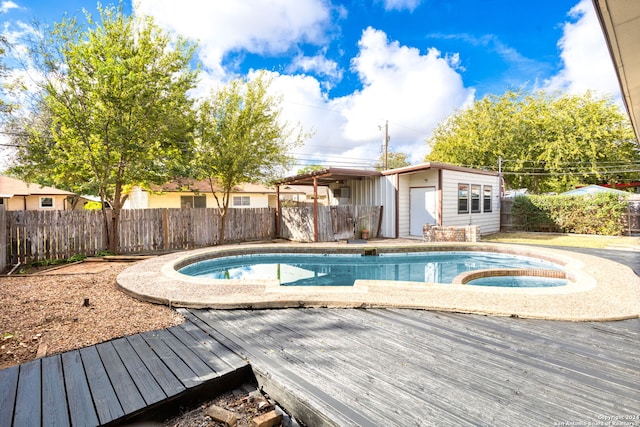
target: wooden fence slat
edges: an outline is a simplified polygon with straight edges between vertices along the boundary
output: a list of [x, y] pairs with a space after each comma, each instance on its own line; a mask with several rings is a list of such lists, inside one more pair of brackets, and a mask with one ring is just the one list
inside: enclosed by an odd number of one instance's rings
[[[44, 259], [66, 259], [77, 254], [92, 256], [107, 249], [106, 229], [103, 211], [1, 211], [6, 218], [0, 220], [7, 234], [4, 255], [0, 250], [0, 255], [6, 264], [27, 263]], [[122, 210], [119, 233], [120, 245], [118, 252], [122, 254], [146, 253], [170, 250], [181, 250], [222, 244], [219, 233], [220, 215], [218, 208], [187, 209], [152, 209]], [[269, 208], [253, 209], [229, 209], [225, 241], [248, 241], [269, 239], [275, 237], [274, 209]]]

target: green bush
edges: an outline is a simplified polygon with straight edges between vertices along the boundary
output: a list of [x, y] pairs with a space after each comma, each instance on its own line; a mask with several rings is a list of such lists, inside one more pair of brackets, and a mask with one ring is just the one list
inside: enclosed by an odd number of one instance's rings
[[528, 231], [540, 231], [545, 230], [581, 234], [620, 235], [624, 234], [624, 216], [628, 203], [626, 197], [621, 197], [612, 193], [599, 193], [594, 195], [582, 196], [519, 196], [515, 198], [512, 209], [515, 227]]

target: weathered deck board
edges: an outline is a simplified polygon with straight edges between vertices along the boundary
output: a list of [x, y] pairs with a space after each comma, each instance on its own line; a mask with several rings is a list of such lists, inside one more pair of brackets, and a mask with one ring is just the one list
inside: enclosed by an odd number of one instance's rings
[[147, 406], [158, 402], [166, 398], [167, 396], [162, 389], [151, 372], [147, 367], [126, 338], [121, 338], [111, 342], [122, 360], [126, 362], [127, 370], [144, 400]]
[[123, 362], [120, 358], [111, 342], [105, 342], [95, 346], [113, 387], [115, 393], [125, 415], [126, 414], [133, 413], [143, 408], [147, 405], [135, 383], [129, 374]]
[[247, 362], [195, 326], [183, 325], [178, 327], [131, 336], [40, 359], [0, 371], [0, 425], [13, 426], [93, 426], [123, 422], [141, 414], [147, 409], [157, 410], [165, 399], [173, 405], [181, 399], [191, 398], [198, 393], [215, 391], [219, 385], [246, 379]]
[[[258, 371], [267, 378], [271, 377], [279, 381], [287, 378], [286, 385], [291, 393], [304, 395], [305, 401], [300, 403], [300, 407], [306, 410], [311, 419], [307, 421], [307, 425], [320, 426], [324, 425], [347, 426], [377, 426], [373, 421], [351, 407], [315, 385], [307, 381], [303, 375], [289, 368], [289, 364], [280, 360], [275, 360], [257, 350], [250, 353], [245, 349], [250, 347], [253, 340], [246, 340], [232, 334], [219, 332], [218, 328], [222, 325], [215, 316], [209, 316], [208, 310], [178, 310], [192, 322], [200, 327], [217, 340], [229, 348], [245, 357], [249, 357], [255, 372], [257, 367]], [[243, 316], [242, 312], [231, 311], [227, 314], [237, 314]], [[294, 404], [290, 401], [287, 409], [292, 409]], [[274, 397], [278, 398], [276, 393], [269, 393]]]
[[287, 309], [259, 311], [224, 311], [190, 310], [194, 324], [213, 335], [220, 334], [237, 346], [236, 351], [248, 358], [255, 371], [266, 370], [271, 378], [303, 395], [308, 392], [308, 404], [335, 421], [326, 425], [474, 425], [511, 426], [516, 419], [519, 425], [551, 425], [564, 422], [598, 423], [606, 416], [636, 416], [640, 399], [640, 356], [637, 352], [640, 333], [640, 319], [606, 323], [578, 323], [502, 318], [408, 310]]
[[98, 425], [98, 419], [96, 410], [91, 399], [91, 395], [85, 372], [82, 363], [79, 351], [70, 351], [62, 354], [62, 360], [66, 391], [66, 395], [74, 397], [67, 400], [72, 425], [87, 426], [93, 426]]
[[12, 419], [13, 419], [19, 374], [19, 366], [14, 366], [6, 369], [0, 370], [0, 419], [5, 420], [9, 420], [10, 424]]
[[86, 377], [100, 423], [105, 424], [121, 417], [125, 414], [111, 383], [108, 375], [95, 346], [80, 348], [80, 353], [85, 370]]
[[157, 382], [167, 396], [172, 396], [184, 392], [186, 388], [164, 362], [161, 355], [157, 355], [140, 334], [125, 338], [127, 339]]
[[20, 366], [20, 375], [18, 381], [18, 385], [15, 406], [15, 411], [13, 419], [14, 426], [18, 427], [39, 425], [41, 417], [41, 366], [40, 361], [36, 360], [24, 364]]
[[42, 426], [65, 426], [70, 424], [69, 416], [67, 407], [66, 396], [64, 385], [64, 375], [62, 369], [62, 360], [60, 354], [42, 359]]

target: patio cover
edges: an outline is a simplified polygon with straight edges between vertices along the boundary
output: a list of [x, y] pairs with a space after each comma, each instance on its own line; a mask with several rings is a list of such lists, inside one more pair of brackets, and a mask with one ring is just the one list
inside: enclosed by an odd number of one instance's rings
[[319, 185], [324, 186], [329, 186], [330, 184], [341, 183], [347, 180], [360, 180], [366, 177], [381, 176], [381, 172], [373, 170], [333, 168], [327, 168], [319, 170], [284, 178], [276, 183], [277, 197], [278, 202], [277, 209], [276, 234], [280, 234], [280, 228], [281, 208], [279, 190], [281, 185], [313, 185], [314, 189], [314, 201], [313, 205], [314, 227], [314, 242], [318, 242], [318, 194], [317, 190]]

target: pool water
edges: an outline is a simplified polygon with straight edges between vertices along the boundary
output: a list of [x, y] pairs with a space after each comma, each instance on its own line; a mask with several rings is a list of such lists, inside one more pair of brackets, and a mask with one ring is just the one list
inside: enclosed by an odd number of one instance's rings
[[[288, 253], [250, 254], [211, 259], [197, 262], [181, 268], [179, 272], [186, 275], [222, 279], [277, 279], [282, 286], [353, 286], [355, 280], [363, 279], [393, 281], [411, 281], [450, 284], [457, 275], [474, 270], [504, 268], [543, 269], [561, 269], [558, 265], [538, 259], [499, 253], [458, 251], [460, 252], [429, 252], [382, 254], [375, 256], [366, 256], [359, 254], [308, 254]], [[556, 279], [541, 280], [537, 277], [519, 277], [509, 276], [504, 277], [476, 279], [468, 284], [473, 285], [533, 287], [563, 285], [567, 281]]]
[[543, 277], [527, 276], [497, 276], [493, 277], [486, 277], [472, 280], [466, 283], [467, 285], [486, 286], [513, 287], [523, 288], [540, 287], [548, 287], [563, 286], [567, 284], [567, 280], [565, 279]]

